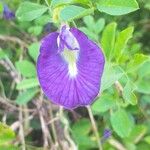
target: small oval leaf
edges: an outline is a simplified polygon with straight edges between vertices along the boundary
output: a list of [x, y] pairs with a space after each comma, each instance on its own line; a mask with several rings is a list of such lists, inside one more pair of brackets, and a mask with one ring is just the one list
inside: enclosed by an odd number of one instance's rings
[[23, 4], [22, 2], [18, 9], [16, 13], [17, 18], [21, 21], [31, 21], [39, 17], [45, 12], [48, 10], [48, 7], [38, 4], [29, 2], [24, 2]]

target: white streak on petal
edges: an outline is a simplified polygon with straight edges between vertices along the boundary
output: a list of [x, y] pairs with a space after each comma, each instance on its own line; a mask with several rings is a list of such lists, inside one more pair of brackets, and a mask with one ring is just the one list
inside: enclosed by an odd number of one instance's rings
[[76, 76], [78, 73], [78, 71], [76, 63], [78, 60], [78, 55], [79, 51], [77, 50], [73, 51], [67, 50], [69, 49], [64, 49], [64, 50], [61, 54], [63, 58], [65, 61], [66, 63], [67, 61], [68, 67], [68, 73], [71, 78], [73, 77], [77, 77]]
[[68, 72], [70, 77], [76, 77], [76, 76], [78, 73], [76, 63], [71, 63], [73, 64], [69, 64], [68, 67]]
[[59, 48], [60, 46], [60, 37], [58, 35], [57, 40], [57, 44]]

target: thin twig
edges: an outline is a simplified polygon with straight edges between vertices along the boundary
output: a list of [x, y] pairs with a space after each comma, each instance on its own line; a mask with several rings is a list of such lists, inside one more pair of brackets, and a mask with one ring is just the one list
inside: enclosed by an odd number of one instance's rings
[[20, 136], [22, 148], [22, 150], [26, 150], [25, 144], [25, 140], [24, 131], [23, 124], [21, 123], [23, 120], [22, 111], [22, 107], [20, 106], [19, 118], [20, 124], [19, 134]]
[[99, 149], [99, 150], [103, 150], [100, 138], [98, 132], [98, 131], [94, 118], [92, 111], [90, 106], [87, 106], [87, 108], [91, 122], [93, 129], [97, 142]]
[[23, 123], [27, 120], [29, 121], [32, 120], [37, 113], [37, 110], [35, 111], [29, 116], [28, 117], [28, 118], [22, 120], [22, 122], [18, 121], [20, 120], [14, 122], [14, 123], [10, 125], [12, 126], [10, 126], [12, 130], [16, 131], [19, 127], [20, 123], [24, 124]]
[[27, 44], [18, 38], [16, 37], [3, 35], [0, 35], [0, 40], [7, 41], [8, 41], [19, 44], [20, 46], [21, 47], [26, 48], [29, 46]]
[[59, 117], [56, 117], [52, 119], [46, 124], [48, 125], [60, 119]]
[[43, 139], [44, 145], [43, 145], [45, 149], [48, 148], [48, 144], [49, 146], [48, 141], [47, 132], [47, 128], [46, 128], [44, 119], [41, 112], [39, 110], [39, 114], [41, 125], [42, 130], [43, 134]]
[[118, 150], [127, 150], [121, 143], [114, 139], [110, 139], [109, 141], [109, 145], [110, 144]]
[[0, 105], [3, 104], [7, 106], [9, 110], [10, 109], [15, 110], [19, 110], [18, 107], [9, 101], [7, 101], [9, 100], [0, 96]]
[[45, 149], [47, 149], [49, 145], [49, 142], [51, 147], [53, 145], [52, 138], [49, 131], [43, 116], [44, 116], [43, 113], [44, 113], [42, 108], [41, 108], [43, 101], [43, 97], [42, 92], [40, 96], [40, 97], [36, 104], [39, 111], [38, 111], [41, 124], [41, 126], [43, 134], [43, 140], [44, 144], [43, 145]]
[[[11, 100], [7, 98], [3, 97], [0, 96], [0, 104], [6, 105], [6, 107], [8, 107], [7, 111], [9, 109], [13, 111], [18, 111], [21, 109], [19, 108], [18, 108], [16, 104]], [[35, 112], [36, 109], [24, 109], [26, 108], [22, 109], [22, 111]]]
[[59, 115], [61, 120], [64, 125], [64, 135], [68, 142], [69, 142], [70, 146], [70, 150], [77, 150], [77, 146], [76, 145], [70, 136], [69, 129], [69, 124], [68, 120], [64, 117], [63, 113], [63, 109], [64, 108], [60, 107], [60, 109], [59, 113], [60, 111]]
[[14, 68], [12, 64], [10, 63], [9, 59], [5, 58], [6, 59], [0, 60], [0, 65], [2, 65], [10, 75], [14, 81], [15, 83], [19, 83], [20, 80], [17, 72]]
[[51, 122], [51, 126], [54, 138], [56, 144], [57, 142], [58, 144], [58, 140], [55, 127], [54, 121], [52, 121], [53, 119], [58, 120], [58, 117], [54, 118], [52, 109], [51, 102], [49, 105], [50, 107], [49, 112], [51, 120], [52, 118]]
[[[23, 111], [24, 119], [24, 127], [25, 133], [27, 131], [30, 126], [30, 122], [28, 118], [30, 117], [28, 116], [30, 116], [28, 111]], [[28, 110], [28, 106], [26, 105], [24, 105], [23, 108], [27, 110]]]

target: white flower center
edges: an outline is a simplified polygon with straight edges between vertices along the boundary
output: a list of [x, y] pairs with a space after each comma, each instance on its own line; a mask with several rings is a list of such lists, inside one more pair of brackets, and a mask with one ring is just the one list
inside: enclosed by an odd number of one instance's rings
[[72, 50], [64, 49], [64, 50], [61, 54], [65, 61], [67, 62], [68, 66], [68, 72], [70, 76], [71, 77], [75, 77], [78, 73], [77, 65], [76, 65], [78, 58], [78, 50]]

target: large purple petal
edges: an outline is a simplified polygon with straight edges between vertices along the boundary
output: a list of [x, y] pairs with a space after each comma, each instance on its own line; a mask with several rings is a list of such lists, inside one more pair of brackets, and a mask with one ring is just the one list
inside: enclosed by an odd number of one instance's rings
[[64, 60], [61, 55], [58, 51], [57, 41], [58, 33], [55, 32], [50, 34], [43, 39], [42, 42], [40, 50], [40, 54], [37, 63], [37, 71], [40, 84], [44, 92], [50, 100], [57, 104], [69, 109], [71, 109], [80, 106], [85, 106], [91, 104], [94, 100], [97, 95], [98, 95], [100, 88], [101, 78], [103, 71], [104, 65], [105, 59], [104, 61], [104, 56], [100, 48], [92, 41], [88, 39], [86, 35], [77, 29], [75, 28], [71, 28], [70, 30], [73, 35], [74, 35], [78, 42], [80, 47], [78, 59], [76, 63], [78, 71], [78, 73], [75, 77], [71, 78], [68, 73], [68, 65]]

